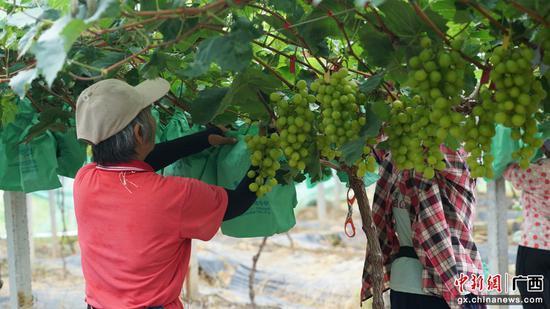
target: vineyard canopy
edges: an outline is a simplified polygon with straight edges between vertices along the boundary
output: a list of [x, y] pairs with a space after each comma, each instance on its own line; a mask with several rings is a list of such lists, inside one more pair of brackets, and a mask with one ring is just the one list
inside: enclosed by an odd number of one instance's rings
[[[333, 168], [346, 173], [355, 192], [368, 238], [369, 260], [373, 265], [381, 265], [381, 256], [361, 175], [374, 167], [373, 148], [390, 149], [398, 167], [413, 168], [430, 179], [442, 165], [439, 152], [439, 141], [454, 149], [462, 145], [473, 155], [469, 163], [474, 176], [492, 176], [491, 141], [497, 122], [511, 128], [511, 137], [524, 143], [511, 157], [525, 166], [550, 130], [548, 119], [550, 46], [550, 2], [546, 0], [355, 0], [274, 0], [154, 1], [78, 0], [0, 1], [0, 131], [15, 119], [22, 106], [32, 104], [34, 122], [20, 142], [28, 142], [48, 132], [65, 131], [74, 126], [74, 110], [78, 95], [96, 81], [108, 78], [123, 79], [134, 86], [146, 79], [161, 77], [171, 82], [171, 91], [154, 106], [161, 125], [167, 125], [175, 113], [184, 112], [192, 125], [218, 124], [231, 126], [258, 125], [263, 136], [274, 130], [279, 132], [287, 159], [280, 162], [275, 183], [322, 179]], [[262, 157], [262, 145], [275, 145], [275, 141], [258, 138], [248, 145], [258, 148], [257, 163], [269, 167], [276, 163]], [[374, 267], [375, 307], [381, 308], [381, 267]], [[389, 138], [385, 141], [376, 138], [381, 131]]]

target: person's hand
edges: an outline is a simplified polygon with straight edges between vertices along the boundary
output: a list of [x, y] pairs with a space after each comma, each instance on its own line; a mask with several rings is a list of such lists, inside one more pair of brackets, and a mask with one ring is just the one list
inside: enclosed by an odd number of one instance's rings
[[[237, 141], [237, 139], [233, 137], [227, 137], [223, 135], [217, 134], [210, 134], [208, 137], [208, 141], [210, 145], [215, 146], [230, 144], [235, 144]], [[223, 133], [221, 134], [223, 134], [228, 131], [228, 129], [222, 126], [217, 126]]]

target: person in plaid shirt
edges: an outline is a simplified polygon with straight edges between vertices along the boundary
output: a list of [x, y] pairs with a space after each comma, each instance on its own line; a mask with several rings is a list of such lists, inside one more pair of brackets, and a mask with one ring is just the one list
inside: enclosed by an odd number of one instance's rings
[[[466, 154], [463, 150], [454, 151], [442, 145], [440, 149], [444, 155], [446, 166], [445, 170], [437, 171], [433, 180], [428, 180], [410, 170], [396, 170], [391, 161], [391, 153], [377, 150], [375, 154], [380, 167], [380, 178], [377, 183], [372, 207], [373, 219], [378, 231], [384, 262], [385, 286], [390, 288], [391, 308], [459, 308], [457, 297], [480, 293], [471, 289], [473, 284], [455, 284], [460, 276], [483, 276], [482, 262], [472, 236], [472, 215], [475, 204], [475, 180], [471, 178], [468, 168], [465, 162]], [[369, 266], [366, 262], [363, 277], [362, 300], [369, 298], [372, 284]], [[468, 308], [484, 308], [484, 305], [470, 305]]]

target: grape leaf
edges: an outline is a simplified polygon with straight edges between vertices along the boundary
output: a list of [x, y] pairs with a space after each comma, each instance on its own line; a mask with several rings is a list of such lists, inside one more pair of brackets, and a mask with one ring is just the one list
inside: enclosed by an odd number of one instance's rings
[[304, 14], [304, 10], [298, 1], [278, 0], [270, 0], [269, 3], [277, 10], [284, 11], [287, 15], [288, 19], [292, 22], [298, 21]]
[[9, 85], [17, 95], [22, 98], [24, 97], [26, 92], [28, 89], [30, 84], [37, 76], [37, 68], [21, 71], [18, 74], [11, 78]]
[[65, 131], [67, 127], [66, 126], [67, 121], [74, 115], [71, 112], [63, 110], [59, 108], [53, 107], [49, 107], [41, 112], [39, 116], [39, 122], [35, 124], [28, 130], [27, 134], [24, 138], [24, 142], [29, 142], [35, 137], [40, 135], [48, 130], [57, 131]]
[[66, 59], [67, 52], [80, 34], [87, 26], [80, 20], [72, 20], [69, 15], [65, 16], [55, 21], [53, 25], [41, 35], [31, 49], [36, 56], [38, 72], [43, 75], [48, 85], [51, 86], [57, 74], [62, 68]]
[[365, 125], [361, 130], [360, 135], [363, 137], [374, 137], [378, 136], [382, 123], [382, 122], [373, 110], [373, 104], [369, 102], [366, 106], [366, 116], [367, 120]]
[[[96, 10], [93, 15], [86, 19], [85, 22], [89, 24], [95, 22], [101, 18], [110, 17], [114, 17], [118, 15], [120, 11], [120, 5], [118, 1], [114, 0], [98, 0], [99, 2]], [[153, 2], [152, 0], [147, 2]]]
[[384, 73], [382, 72], [379, 73], [375, 74], [368, 78], [359, 86], [359, 90], [365, 94], [369, 94], [373, 91], [377, 89], [383, 81]]
[[310, 47], [313, 54], [318, 54], [322, 56], [328, 56], [330, 52], [326, 41], [327, 37], [332, 37], [340, 35], [340, 31], [335, 21], [326, 18], [326, 12], [315, 10], [300, 21], [304, 24], [297, 27], [299, 32], [304, 38], [309, 47]]
[[[379, 7], [384, 14], [384, 21], [387, 27], [394, 33], [401, 38], [409, 42], [416, 40], [423, 32], [427, 32], [427, 34], [433, 38], [437, 38], [437, 36], [431, 28], [425, 24], [419, 16], [417, 16], [411, 5], [405, 2], [398, 0], [389, 0]], [[441, 31], [445, 32], [447, 29], [446, 20], [429, 8], [422, 10], [437, 26]]]
[[351, 166], [360, 158], [363, 153], [363, 149], [366, 143], [364, 138], [360, 138], [351, 141], [341, 146], [342, 156], [341, 157], [346, 165]]
[[5, 126], [15, 120], [15, 119], [17, 112], [17, 106], [13, 101], [14, 97], [12, 96], [4, 96], [0, 101], [0, 126]]
[[64, 39], [64, 48], [67, 53], [73, 44], [83, 31], [87, 29], [88, 25], [83, 22], [82, 20], [78, 19], [74, 19], [69, 21], [63, 29], [61, 33]]
[[170, 3], [167, 3], [167, 0], [143, 0], [145, 1], [140, 1], [140, 11], [156, 11], [159, 9], [164, 9], [168, 8]]
[[390, 107], [386, 102], [382, 101], [377, 101], [372, 104], [371, 109], [376, 115], [380, 120], [385, 121], [389, 120], [390, 116]]
[[261, 118], [268, 116], [267, 112], [261, 101], [263, 99], [266, 104], [270, 101], [260, 96], [263, 94], [269, 94], [281, 87], [281, 82], [271, 74], [268, 74], [255, 68], [252, 68], [238, 74], [229, 91], [223, 100], [221, 109], [224, 109], [231, 105], [239, 106], [240, 110], [254, 117]]
[[49, 7], [54, 9], [59, 10], [65, 13], [67, 13], [70, 7], [70, 1], [64, 0], [48, 0], [47, 2]]
[[18, 59], [25, 55], [26, 53], [32, 45], [33, 41], [34, 43], [34, 38], [38, 31], [38, 27], [36, 26], [32, 26], [21, 38], [18, 43]]
[[319, 158], [320, 156], [320, 152], [317, 146], [317, 143], [311, 143], [308, 148], [309, 154], [307, 158], [305, 172], [310, 176], [312, 183], [319, 181], [323, 176]]
[[230, 33], [226, 35], [210, 37], [199, 44], [198, 51], [194, 62], [189, 66], [192, 68], [185, 73], [192, 76], [199, 76], [205, 73], [212, 62], [216, 63], [225, 71], [230, 71], [239, 72], [246, 68], [250, 62], [252, 57], [252, 52], [251, 41], [261, 35], [261, 32], [249, 21], [245, 18], [240, 17], [237, 20]]
[[35, 24], [39, 17], [44, 13], [43, 9], [39, 7], [30, 8], [23, 11], [12, 14], [7, 17], [7, 25], [14, 26], [18, 28], [24, 28], [31, 25]]
[[218, 113], [222, 112], [224, 110], [220, 106], [222, 105], [222, 101], [228, 92], [228, 88], [222, 88], [213, 87], [204, 90], [200, 92], [198, 96], [190, 105], [190, 112], [194, 123], [205, 124], [209, 122], [216, 117]]
[[385, 66], [390, 62], [391, 58], [391, 54], [395, 52], [390, 39], [386, 34], [382, 33], [377, 30], [370, 24], [367, 24], [359, 28], [359, 35], [361, 39], [362, 46], [366, 55], [367, 61], [370, 65], [381, 67]]

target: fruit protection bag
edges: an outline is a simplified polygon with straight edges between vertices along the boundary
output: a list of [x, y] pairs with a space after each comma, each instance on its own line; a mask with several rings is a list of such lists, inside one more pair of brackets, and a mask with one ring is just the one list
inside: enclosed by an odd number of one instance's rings
[[[249, 210], [242, 215], [233, 219], [223, 222], [221, 227], [222, 233], [228, 236], [243, 238], [246, 237], [255, 237], [270, 236], [277, 233], [282, 233], [291, 229], [295, 224], [294, 208], [297, 203], [296, 192], [294, 184], [286, 185], [279, 184], [274, 187], [272, 191], [260, 198], [251, 206]], [[218, 185], [230, 189], [234, 189], [245, 176], [250, 167], [250, 155], [245, 140], [245, 135], [242, 131], [239, 133], [233, 132], [226, 135], [237, 137], [238, 141], [235, 145], [225, 145], [220, 147], [217, 159], [217, 165]]]

